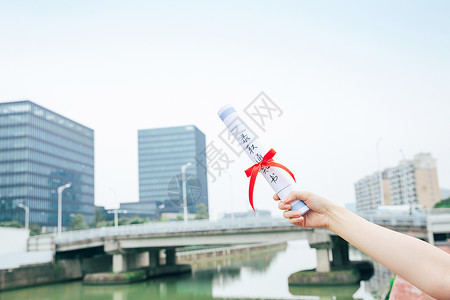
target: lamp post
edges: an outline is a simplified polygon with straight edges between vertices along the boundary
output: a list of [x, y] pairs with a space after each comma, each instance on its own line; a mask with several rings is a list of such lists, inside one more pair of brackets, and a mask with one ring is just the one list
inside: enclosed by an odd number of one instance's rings
[[29, 207], [21, 203], [16, 204], [21, 208], [25, 210], [25, 229], [29, 229], [29, 209], [30, 211]]
[[69, 182], [64, 185], [60, 186], [57, 188], [58, 198], [58, 237], [61, 237], [62, 227], [62, 192], [66, 189], [71, 187], [73, 183]]
[[192, 165], [192, 163], [191, 162], [187, 162], [187, 163], [181, 166], [182, 180], [182, 194], [183, 198], [184, 214], [184, 222], [186, 222], [188, 221], [187, 204], [186, 187], [185, 172], [188, 167]]
[[108, 214], [114, 214], [114, 221], [115, 227], [117, 230], [118, 226], [118, 214], [121, 213], [127, 214], [128, 211], [126, 210], [115, 209], [107, 211]]

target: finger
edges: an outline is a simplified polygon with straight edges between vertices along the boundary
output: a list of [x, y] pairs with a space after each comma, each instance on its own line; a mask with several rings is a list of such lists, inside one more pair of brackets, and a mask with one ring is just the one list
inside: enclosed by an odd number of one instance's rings
[[297, 218], [301, 217], [301, 215], [300, 211], [296, 210], [298, 211], [287, 211], [283, 212], [283, 217], [286, 218]]
[[300, 226], [304, 226], [304, 221], [303, 217], [299, 217], [301, 218], [291, 218], [289, 219], [289, 223], [293, 224], [294, 225]]
[[311, 195], [311, 193], [306, 191], [291, 191], [285, 199], [282, 199], [282, 201], [288, 203], [296, 200], [300, 200], [304, 201], [310, 199]]
[[278, 208], [282, 210], [288, 210], [293, 206], [289, 203], [287, 203], [283, 201], [280, 201], [278, 204]]
[[275, 194], [274, 193], [273, 198], [275, 201], [281, 200], [280, 199], [277, 194]]

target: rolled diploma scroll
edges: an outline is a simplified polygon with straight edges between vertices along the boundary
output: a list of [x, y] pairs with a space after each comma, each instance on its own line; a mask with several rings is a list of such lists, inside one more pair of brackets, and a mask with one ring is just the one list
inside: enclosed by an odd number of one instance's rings
[[[227, 105], [218, 111], [218, 114], [236, 140], [241, 146], [253, 162], [255, 164], [260, 162], [264, 156], [270, 149], [263, 145], [254, 134], [239, 117], [235, 109], [231, 105]], [[296, 184], [293, 178], [284, 170], [277, 167], [269, 166], [261, 167], [260, 173], [266, 180], [280, 199], [284, 199], [292, 191], [296, 190]], [[296, 200], [291, 202], [292, 206], [290, 210], [299, 210], [302, 216], [310, 210], [303, 201]]]

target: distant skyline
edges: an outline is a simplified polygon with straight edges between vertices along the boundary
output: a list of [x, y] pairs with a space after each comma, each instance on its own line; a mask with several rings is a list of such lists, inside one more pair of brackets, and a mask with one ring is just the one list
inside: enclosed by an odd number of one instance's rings
[[[376, 143], [380, 137], [380, 155], [382, 168], [396, 165], [402, 159], [401, 148], [408, 160], [420, 152], [430, 152], [436, 160], [440, 188], [450, 189], [450, 56], [450, 3], [446, 1], [383, 1], [371, 2], [349, 1], [249, 1], [243, 2], [173, 1], [169, 4], [150, 1], [101, 1], [68, 2], [52, 1], [2, 1], [0, 5], [0, 102], [30, 100], [95, 130], [95, 200], [98, 205], [115, 206], [115, 192], [120, 202], [138, 201], [138, 169], [137, 130], [143, 129], [194, 124], [206, 134], [207, 142], [216, 141], [224, 126], [215, 112], [229, 102], [241, 111], [263, 90], [283, 111], [260, 136], [277, 150], [276, 160], [288, 166], [295, 174], [300, 187], [325, 196], [341, 204], [355, 201], [354, 182], [378, 169]], [[248, 181], [243, 171], [252, 164], [247, 157], [236, 157], [228, 172], [209, 185], [210, 214], [215, 218], [226, 211], [248, 211]], [[256, 209], [270, 209], [274, 215], [280, 215], [271, 197], [273, 193], [265, 183], [258, 179], [254, 196]]]

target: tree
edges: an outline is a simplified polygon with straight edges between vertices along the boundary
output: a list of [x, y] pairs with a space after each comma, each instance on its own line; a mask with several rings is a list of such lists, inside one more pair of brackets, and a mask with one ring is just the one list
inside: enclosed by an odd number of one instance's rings
[[92, 221], [91, 227], [100, 227], [97, 225], [100, 221], [101, 222], [106, 220], [106, 212], [102, 207], [98, 207], [96, 206], [94, 210], [95, 213], [93, 223]]
[[206, 204], [200, 203], [198, 204], [197, 204], [195, 208], [196, 208], [196, 214], [195, 219], [208, 219], [209, 217]]
[[72, 219], [70, 225], [70, 230], [79, 230], [88, 229], [89, 227], [85, 220], [85, 218], [83, 214], [76, 214]]
[[436, 203], [434, 207], [437, 208], [450, 208], [450, 197], [446, 199], [443, 199], [440, 201]]

